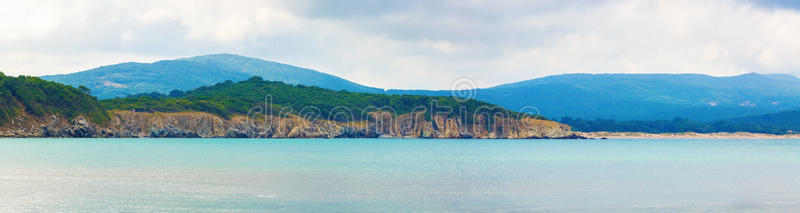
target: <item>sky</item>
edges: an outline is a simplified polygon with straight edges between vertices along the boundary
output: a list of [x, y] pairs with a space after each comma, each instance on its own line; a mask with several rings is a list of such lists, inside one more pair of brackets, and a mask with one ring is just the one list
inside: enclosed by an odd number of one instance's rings
[[465, 0], [332, 1], [300, 0], [278, 1], [225, 0], [183, 1], [164, 0], [140, 1], [72, 0], [68, 1], [0, 0], [0, 70], [8, 75], [44, 75], [76, 72], [100, 66], [132, 61], [147, 62], [216, 53], [232, 53], [319, 70], [368, 86], [403, 89], [451, 89], [454, 81], [471, 79], [478, 88], [563, 73], [700, 73], [718, 76], [727, 76], [752, 72], [800, 74], [800, 2], [785, 0], [756, 1], [752, 0], [657, 0], [573, 1], [551, 0], [534, 1], [524, 0], [497, 1]]

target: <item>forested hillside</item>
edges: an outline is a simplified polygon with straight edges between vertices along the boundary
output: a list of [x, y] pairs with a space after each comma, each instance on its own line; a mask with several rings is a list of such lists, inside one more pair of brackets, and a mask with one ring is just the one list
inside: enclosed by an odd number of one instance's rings
[[[239, 82], [228, 81], [211, 86], [206, 86], [187, 91], [173, 91], [168, 94], [150, 93], [135, 95], [125, 98], [102, 100], [103, 105], [109, 109], [132, 110], [150, 112], [166, 112], [199, 111], [212, 113], [225, 117], [234, 114], [247, 114], [253, 107], [262, 106], [269, 100], [274, 113], [279, 113], [282, 109], [293, 114], [304, 113], [315, 113], [321, 115], [324, 120], [330, 115], [340, 112], [347, 112], [353, 115], [355, 119], [361, 119], [365, 112], [374, 111], [382, 107], [387, 107], [379, 110], [391, 110], [397, 115], [425, 109], [429, 113], [431, 109], [438, 108], [444, 111], [450, 110], [449, 115], [454, 116], [463, 108], [465, 119], [469, 120], [476, 111], [491, 113], [501, 113], [505, 111], [495, 105], [480, 101], [472, 100], [461, 103], [449, 97], [435, 96], [405, 95], [390, 95], [329, 90], [313, 86], [293, 85], [272, 81], [266, 81], [259, 77], [254, 77], [247, 80]], [[509, 111], [508, 116], [519, 116], [516, 112]]]
[[17, 116], [25, 114], [36, 117], [41, 117], [49, 115], [60, 115], [68, 118], [72, 118], [79, 115], [83, 115], [95, 122], [101, 123], [110, 119], [104, 108], [102, 108], [96, 98], [88, 94], [90, 91], [84, 87], [80, 89], [58, 83], [43, 80], [39, 78], [26, 76], [14, 77], [10, 77], [0, 73], [0, 125], [3, 125]]

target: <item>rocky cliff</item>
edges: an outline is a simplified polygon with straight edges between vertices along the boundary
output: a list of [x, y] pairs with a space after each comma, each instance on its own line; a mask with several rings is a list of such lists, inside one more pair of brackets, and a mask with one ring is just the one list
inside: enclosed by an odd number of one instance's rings
[[102, 124], [95, 124], [82, 117], [67, 119], [57, 115], [43, 117], [19, 116], [0, 127], [0, 137], [148, 137], [203, 138], [216, 137], [239, 138], [363, 138], [374, 137], [423, 138], [581, 138], [569, 130], [569, 126], [555, 122], [530, 118], [515, 119], [511, 118], [497, 118], [477, 117], [470, 125], [460, 119], [441, 116], [425, 119], [423, 114], [407, 114], [396, 116], [378, 112], [370, 114], [371, 118], [366, 121], [356, 121], [338, 122], [323, 120], [313, 120], [292, 116], [279, 117], [275, 116], [234, 116], [228, 119], [202, 112], [156, 113], [121, 111], [114, 111], [110, 122]]

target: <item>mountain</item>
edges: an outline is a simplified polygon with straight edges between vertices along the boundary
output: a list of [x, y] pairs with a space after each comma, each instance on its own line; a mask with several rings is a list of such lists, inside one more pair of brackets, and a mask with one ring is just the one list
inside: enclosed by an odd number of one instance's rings
[[101, 99], [106, 99], [116, 97], [123, 97], [130, 94], [155, 91], [162, 92], [190, 89], [205, 85], [209, 85], [227, 80], [241, 80], [249, 77], [247, 73], [235, 72], [214, 66], [209, 66], [188, 61], [168, 60], [151, 63], [124, 63], [108, 66], [104, 66], [89, 70], [75, 73], [58, 75], [42, 76], [42, 79], [58, 82], [69, 85], [76, 86], [82, 85], [92, 89], [92, 94]]
[[314, 86], [336, 90], [345, 90], [357, 92], [363, 92], [382, 93], [382, 89], [363, 86], [335, 76], [313, 70], [259, 59], [228, 54], [217, 54], [172, 60], [165, 60], [152, 63], [124, 63], [96, 68], [84, 71], [68, 74], [41, 76], [42, 79], [58, 82], [76, 87], [82, 85], [92, 89], [92, 94], [101, 99], [106, 99], [148, 92], [159, 92], [164, 93], [174, 90], [188, 90], [229, 80], [237, 81], [244, 80], [252, 76], [259, 76], [267, 80], [282, 81], [291, 84], [300, 84]]
[[252, 76], [258, 76], [270, 81], [280, 81], [288, 84], [314, 86], [334, 90], [345, 90], [353, 92], [361, 92], [382, 93], [383, 89], [364, 86], [339, 77], [314, 70], [259, 59], [228, 54], [215, 54], [181, 59], [178, 60], [193, 62], [206, 65], [217, 66], [226, 70], [230, 70], [247, 74], [248, 78]]
[[58, 83], [46, 81], [36, 77], [21, 76], [19, 77], [10, 77], [0, 73], [0, 126], [4, 126], [10, 123], [15, 123], [19, 125], [26, 125], [28, 121], [35, 120], [42, 121], [49, 120], [48, 116], [54, 115], [69, 118], [74, 118], [78, 116], [84, 116], [96, 122], [101, 123], [109, 119], [104, 108], [101, 107], [97, 99], [87, 94], [86, 88], [79, 89]]
[[[476, 99], [500, 105], [515, 111], [529, 105], [535, 107], [546, 117], [557, 118], [565, 116], [593, 119], [600, 118], [622, 120], [658, 120], [679, 117], [702, 121], [709, 121], [735, 117], [790, 110], [800, 107], [800, 79], [791, 75], [750, 73], [736, 76], [719, 77], [697, 74], [568, 74], [551, 76], [501, 85], [475, 91]], [[397, 90], [390, 90], [386, 93], [393, 94], [449, 95], [451, 91]]]

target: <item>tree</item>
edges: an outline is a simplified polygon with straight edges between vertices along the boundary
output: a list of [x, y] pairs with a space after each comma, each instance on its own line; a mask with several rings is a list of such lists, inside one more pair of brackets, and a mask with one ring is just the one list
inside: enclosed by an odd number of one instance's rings
[[87, 94], [90, 94], [90, 89], [88, 87], [81, 85], [77, 88], [81, 91]]
[[252, 76], [252, 77], [247, 80], [249, 81], [263, 81], [263, 78], [259, 76]]
[[170, 91], [168, 96], [171, 97], [176, 97], [183, 96], [184, 94], [184, 92], [180, 90], [173, 90], [171, 91]]

